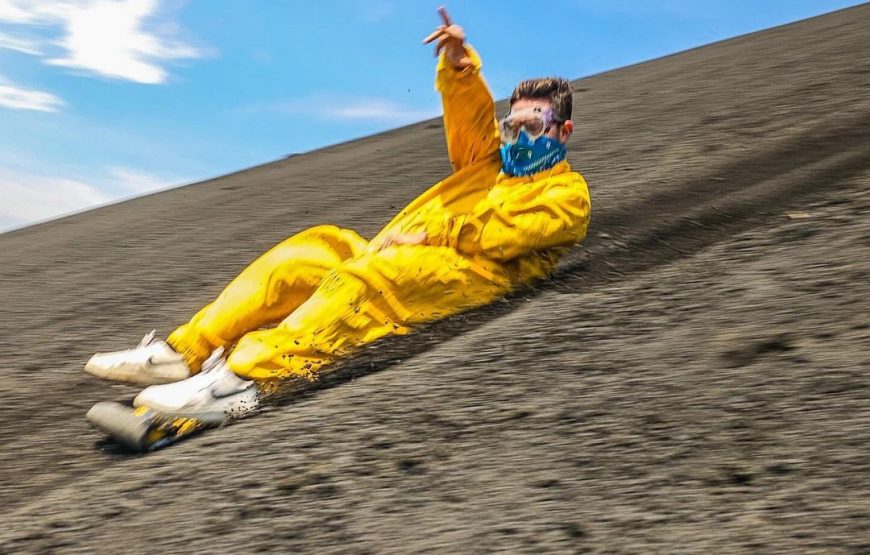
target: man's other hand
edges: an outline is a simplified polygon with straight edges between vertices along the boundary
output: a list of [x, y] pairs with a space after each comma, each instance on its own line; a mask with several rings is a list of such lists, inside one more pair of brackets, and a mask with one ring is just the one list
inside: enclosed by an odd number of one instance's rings
[[435, 31], [428, 36], [423, 41], [424, 44], [429, 44], [436, 41], [435, 54], [436, 58], [444, 49], [446, 58], [453, 67], [460, 70], [465, 69], [473, 64], [467, 53], [464, 46], [466, 36], [464, 30], [460, 26], [453, 23], [445, 7], [443, 6], [437, 9], [442, 19], [442, 24], [437, 27]]
[[417, 233], [393, 233], [388, 235], [379, 246], [375, 247], [378, 251], [383, 250], [391, 246], [402, 245], [427, 245], [427, 236], [425, 232], [419, 232]]

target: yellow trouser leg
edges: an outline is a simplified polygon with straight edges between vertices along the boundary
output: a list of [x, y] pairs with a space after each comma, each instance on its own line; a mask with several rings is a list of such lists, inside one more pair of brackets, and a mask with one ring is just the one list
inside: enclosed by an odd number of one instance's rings
[[278, 322], [288, 316], [314, 292], [325, 275], [343, 261], [361, 255], [368, 243], [354, 231], [331, 226], [318, 226], [303, 231], [280, 243], [255, 261], [230, 283], [216, 300], [199, 311], [191, 320], [174, 331], [168, 339], [170, 345], [184, 355], [191, 369], [196, 371], [212, 351], [219, 346], [227, 348], [245, 334], [267, 324]]
[[408, 326], [437, 319], [490, 302], [510, 290], [510, 282], [498, 266], [490, 262], [471, 260], [446, 247], [394, 246], [379, 252], [369, 252], [343, 263], [330, 271], [313, 294], [275, 328], [251, 332], [243, 336], [228, 358], [230, 368], [244, 378], [273, 383], [290, 377], [314, 378], [320, 367], [362, 345], [389, 334], [408, 333]]

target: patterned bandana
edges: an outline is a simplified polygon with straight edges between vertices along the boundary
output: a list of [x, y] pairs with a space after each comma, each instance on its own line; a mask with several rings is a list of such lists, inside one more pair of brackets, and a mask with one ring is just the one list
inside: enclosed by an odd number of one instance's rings
[[513, 144], [502, 144], [500, 151], [503, 164], [502, 171], [506, 174], [512, 176], [525, 176], [549, 169], [566, 158], [567, 152], [565, 145], [553, 138], [541, 136], [534, 140], [530, 140], [525, 130], [521, 130], [517, 141]]

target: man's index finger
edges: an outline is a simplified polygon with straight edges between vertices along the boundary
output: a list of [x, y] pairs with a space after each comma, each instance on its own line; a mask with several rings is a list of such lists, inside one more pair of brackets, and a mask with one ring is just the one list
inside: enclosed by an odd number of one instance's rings
[[448, 26], [452, 25], [452, 21], [449, 15], [445, 6], [441, 6], [437, 9], [445, 25]]

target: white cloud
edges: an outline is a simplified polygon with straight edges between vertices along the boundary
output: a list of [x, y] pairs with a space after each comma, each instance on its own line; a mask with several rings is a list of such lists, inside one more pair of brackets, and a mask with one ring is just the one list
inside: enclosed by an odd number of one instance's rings
[[389, 100], [377, 99], [361, 99], [342, 105], [338, 105], [324, 108], [325, 115], [339, 119], [352, 119], [386, 121], [404, 121], [422, 119], [436, 115], [433, 110], [409, 109]]
[[335, 120], [353, 120], [395, 124], [410, 123], [434, 117], [440, 114], [440, 109], [435, 107], [426, 109], [411, 108], [389, 99], [379, 98], [342, 98], [331, 95], [319, 95], [310, 97], [286, 100], [252, 108], [253, 111], [262, 111], [301, 115], [310, 114], [322, 119]]
[[[15, 25], [24, 25], [56, 31], [52, 37], [42, 37], [45, 45], [60, 46], [63, 52], [49, 57], [44, 61], [49, 64], [85, 70], [102, 76], [150, 84], [164, 83], [169, 75], [163, 66], [166, 61], [204, 57], [204, 51], [186, 43], [166, 32], [174, 26], [160, 20], [160, 0], [0, 0], [0, 22]], [[42, 49], [31, 42], [28, 49], [41, 54]], [[0, 48], [9, 46], [0, 41]]]
[[0, 206], [0, 232], [17, 227], [111, 201], [110, 197], [95, 187], [81, 181], [0, 169], [0, 197], [7, 199]]
[[63, 100], [52, 94], [44, 91], [25, 89], [9, 84], [4, 84], [0, 83], [0, 107], [16, 109], [55, 112], [64, 104]]
[[42, 52], [36, 40], [0, 33], [0, 49], [5, 49], [12, 50], [31, 55], [41, 55]]
[[179, 179], [161, 177], [127, 167], [114, 166], [106, 169], [107, 176], [84, 180], [59, 177], [24, 171], [0, 168], [0, 197], [5, 201], [0, 206], [0, 233], [16, 228], [117, 201], [164, 189], [183, 181]]
[[180, 179], [161, 177], [138, 170], [125, 167], [115, 166], [109, 168], [109, 173], [113, 182], [121, 189], [131, 194], [145, 194], [167, 188], [179, 183]]
[[37, 1], [30, 4], [37, 4], [37, 6], [24, 7], [28, 3], [20, 0], [0, 0], [0, 20], [16, 23], [28, 23], [32, 22], [36, 15], [39, 8]]

